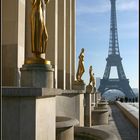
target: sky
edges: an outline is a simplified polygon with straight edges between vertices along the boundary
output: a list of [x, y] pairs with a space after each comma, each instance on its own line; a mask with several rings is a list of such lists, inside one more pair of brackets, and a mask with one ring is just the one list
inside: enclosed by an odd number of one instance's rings
[[[78, 57], [81, 51], [81, 47], [85, 49], [84, 56], [85, 73], [83, 74], [82, 78], [87, 85], [89, 82], [89, 66], [92, 65], [94, 73], [94, 76], [97, 77], [103, 78], [103, 76], [106, 64], [106, 59], [108, 55], [109, 44], [110, 24], [110, 10], [111, 6], [110, 4], [110, 0], [77, 0], [76, 5], [76, 63], [76, 69], [77, 71]], [[138, 45], [139, 47], [138, 32], [138, 0], [116, 0], [117, 18], [118, 35], [120, 54], [123, 59], [122, 58], [122, 63], [124, 71], [126, 76], [129, 80], [130, 86], [133, 88], [138, 88], [139, 77], [138, 73], [139, 69], [139, 63], [138, 59], [139, 51]], [[111, 70], [110, 74], [110, 78], [116, 78], [118, 77], [116, 68], [112, 67]]]

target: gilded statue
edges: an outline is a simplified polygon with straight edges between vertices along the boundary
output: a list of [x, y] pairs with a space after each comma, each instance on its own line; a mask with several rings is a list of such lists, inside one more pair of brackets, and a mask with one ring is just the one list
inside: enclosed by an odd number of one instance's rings
[[76, 78], [78, 82], [83, 82], [83, 80], [81, 78], [84, 72], [85, 72], [84, 63], [84, 47], [83, 49], [82, 47], [81, 52], [79, 56], [79, 60], [78, 67], [76, 75]]
[[42, 53], [45, 53], [46, 52], [46, 48], [48, 39], [48, 35], [47, 30], [45, 23], [46, 15], [46, 6], [49, 1], [50, 0], [32, 0], [32, 4], [31, 19], [31, 43], [32, 53], [36, 56], [34, 57], [40, 58]]
[[89, 85], [92, 85], [92, 87], [95, 87], [95, 82], [94, 75], [93, 71], [92, 66], [90, 66], [89, 71], [90, 78], [89, 83]]

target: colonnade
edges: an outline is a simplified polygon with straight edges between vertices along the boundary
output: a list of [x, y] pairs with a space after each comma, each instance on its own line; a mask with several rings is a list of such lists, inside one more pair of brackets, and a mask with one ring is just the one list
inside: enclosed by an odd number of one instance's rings
[[[72, 89], [72, 83], [75, 79], [75, 53], [76, 55], [75, 48], [75, 21], [76, 7], [75, 9], [76, 4], [75, 0], [50, 0], [47, 6], [46, 15], [46, 23], [48, 34], [49, 35], [46, 53], [46, 59], [50, 60], [52, 65], [54, 69], [54, 88], [68, 89]], [[3, 51], [2, 56], [3, 78], [2, 82], [3, 86], [20, 86], [20, 73], [19, 69], [21, 68], [24, 63], [24, 60], [32, 56], [31, 49], [31, 30], [30, 24], [31, 4], [31, 0], [4, 0], [2, 4], [2, 23], [3, 27], [2, 36], [2, 43]]]

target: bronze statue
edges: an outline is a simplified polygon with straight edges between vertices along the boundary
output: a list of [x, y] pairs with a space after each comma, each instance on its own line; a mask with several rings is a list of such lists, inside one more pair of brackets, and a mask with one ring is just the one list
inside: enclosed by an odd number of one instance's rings
[[40, 58], [40, 56], [41, 54], [46, 52], [46, 49], [48, 37], [47, 29], [45, 24], [46, 10], [46, 4], [50, 1], [48, 0], [32, 0], [32, 4], [31, 19], [31, 44], [32, 52], [35, 56]]
[[95, 87], [95, 83], [94, 74], [92, 71], [93, 71], [92, 66], [90, 66], [89, 71], [90, 78], [89, 83], [89, 85], [93, 85], [91, 86]]
[[84, 72], [85, 72], [84, 63], [84, 47], [83, 49], [82, 47], [81, 52], [79, 56], [78, 71], [77, 69], [76, 77], [77, 81], [82, 82], [84, 81], [81, 79], [81, 78]]

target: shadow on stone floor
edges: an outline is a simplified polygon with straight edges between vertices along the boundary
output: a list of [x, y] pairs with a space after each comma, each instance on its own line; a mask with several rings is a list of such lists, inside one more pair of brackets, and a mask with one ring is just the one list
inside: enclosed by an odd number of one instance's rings
[[110, 105], [112, 118], [115, 123], [116, 126], [118, 130], [122, 140], [138, 140], [138, 129], [133, 126], [133, 124], [131, 124], [131, 122], [127, 119], [116, 105]]

